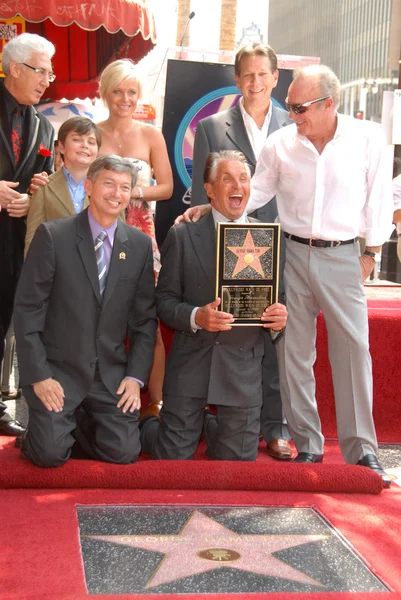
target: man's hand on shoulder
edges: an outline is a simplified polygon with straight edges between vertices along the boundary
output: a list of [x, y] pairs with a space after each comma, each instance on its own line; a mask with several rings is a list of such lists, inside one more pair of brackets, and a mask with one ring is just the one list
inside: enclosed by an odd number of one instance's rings
[[12, 217], [17, 218], [24, 217], [28, 214], [31, 200], [29, 194], [21, 194], [19, 198], [13, 200], [8, 204], [7, 208], [8, 214]]
[[39, 187], [47, 185], [49, 181], [49, 177], [48, 173], [44, 171], [45, 172], [38, 173], [33, 175], [29, 189], [30, 194], [32, 194], [39, 189]]
[[274, 303], [265, 309], [260, 319], [265, 322], [263, 326], [265, 328], [270, 329], [273, 331], [281, 331], [285, 327], [287, 322], [288, 312], [286, 306], [280, 303]]
[[59, 382], [52, 378], [49, 378], [33, 384], [33, 389], [36, 395], [41, 401], [47, 409], [48, 411], [61, 412], [64, 405], [64, 391]]
[[0, 183], [0, 210], [7, 209], [8, 206], [12, 201], [20, 198], [21, 194], [14, 189], [19, 186], [19, 182], [12, 182], [1, 180]]
[[122, 412], [125, 413], [129, 410], [131, 413], [135, 410], [139, 410], [141, 406], [140, 391], [140, 385], [138, 381], [129, 377], [125, 377], [121, 382], [116, 394], [121, 397], [117, 405], [118, 409], [122, 407]]
[[198, 309], [195, 316], [195, 320], [196, 324], [203, 329], [210, 332], [227, 331], [231, 329], [231, 324], [233, 323], [234, 319], [232, 315], [218, 310], [217, 309], [221, 302], [221, 298], [217, 298], [214, 302], [208, 304]]
[[210, 204], [206, 204], [204, 205], [200, 205], [192, 207], [188, 209], [181, 215], [176, 218], [174, 222], [174, 226], [175, 226], [184, 221], [187, 222], [197, 222], [201, 217], [210, 212], [212, 208]]

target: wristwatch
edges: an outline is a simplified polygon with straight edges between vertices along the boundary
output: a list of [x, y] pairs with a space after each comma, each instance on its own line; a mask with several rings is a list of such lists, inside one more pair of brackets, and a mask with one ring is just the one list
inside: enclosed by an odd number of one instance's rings
[[366, 250], [365, 249], [364, 254], [369, 256], [373, 258], [374, 259], [376, 259], [376, 253], [368, 250]]

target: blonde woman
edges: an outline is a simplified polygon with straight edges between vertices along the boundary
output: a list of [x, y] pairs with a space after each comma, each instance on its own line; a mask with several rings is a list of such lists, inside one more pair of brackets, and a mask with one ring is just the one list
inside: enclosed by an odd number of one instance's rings
[[[133, 115], [141, 95], [141, 86], [134, 63], [128, 59], [120, 59], [108, 65], [101, 75], [99, 93], [110, 113], [105, 121], [98, 123], [102, 137], [102, 141], [99, 154], [115, 154], [132, 160], [138, 168], [138, 180], [133, 192], [131, 200], [126, 212], [126, 222], [148, 234], [152, 238], [156, 278], [160, 269], [160, 256], [156, 241], [152, 208], [151, 202], [169, 199], [173, 191], [173, 178], [164, 137], [156, 127], [134, 120]], [[154, 363], [149, 379], [148, 387], [152, 409], [158, 413], [162, 403], [162, 389], [165, 366], [165, 352], [159, 328], [156, 342]], [[152, 177], [156, 181], [156, 185], [150, 185]]]

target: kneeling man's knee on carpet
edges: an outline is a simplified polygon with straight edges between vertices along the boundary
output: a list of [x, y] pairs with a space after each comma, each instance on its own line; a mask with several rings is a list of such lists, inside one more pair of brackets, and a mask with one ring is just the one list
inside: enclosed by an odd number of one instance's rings
[[60, 446], [39, 444], [32, 443], [29, 439], [27, 443], [23, 448], [22, 451], [25, 456], [31, 459], [34, 464], [38, 466], [48, 468], [61, 466], [69, 459], [71, 448], [64, 448]]

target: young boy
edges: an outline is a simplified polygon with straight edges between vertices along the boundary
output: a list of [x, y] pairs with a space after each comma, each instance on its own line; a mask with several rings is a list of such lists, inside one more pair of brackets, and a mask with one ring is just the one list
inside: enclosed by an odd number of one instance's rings
[[94, 122], [85, 117], [73, 117], [64, 122], [58, 131], [58, 146], [64, 162], [64, 166], [49, 177], [41, 181], [40, 177], [36, 177], [35, 182], [41, 185], [31, 186], [37, 188], [31, 199], [31, 204], [27, 219], [27, 230], [25, 242], [25, 256], [28, 251], [30, 244], [38, 226], [42, 223], [47, 221], [61, 218], [79, 213], [88, 206], [89, 201], [84, 189], [84, 183], [89, 168], [96, 158], [101, 142], [100, 131]]

